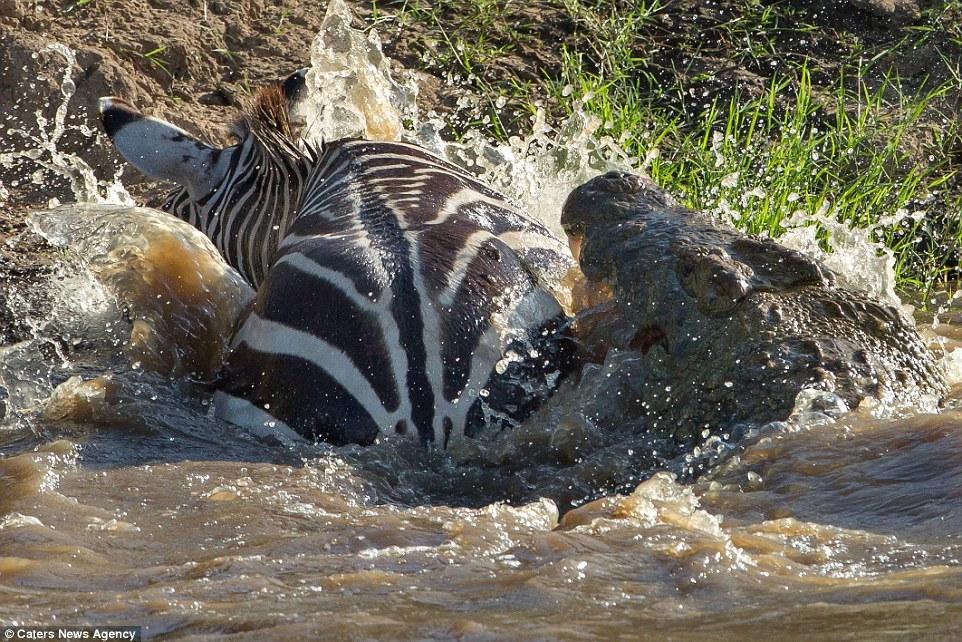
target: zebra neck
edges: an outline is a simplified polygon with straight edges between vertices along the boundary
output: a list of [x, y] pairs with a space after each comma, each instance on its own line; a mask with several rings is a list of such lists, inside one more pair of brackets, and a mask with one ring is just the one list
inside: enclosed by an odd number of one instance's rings
[[230, 150], [231, 156], [225, 176], [217, 189], [200, 201], [188, 201], [185, 191], [171, 198], [166, 209], [192, 224], [208, 236], [228, 263], [237, 270], [255, 287], [259, 285], [276, 256], [278, 244], [285, 235], [297, 213], [297, 208], [312, 162], [310, 158], [275, 145], [269, 147], [251, 135], [240, 145]]

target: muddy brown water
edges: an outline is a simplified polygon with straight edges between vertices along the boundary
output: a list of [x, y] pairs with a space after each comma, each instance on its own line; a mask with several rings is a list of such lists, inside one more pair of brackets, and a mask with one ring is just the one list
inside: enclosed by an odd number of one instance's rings
[[[87, 260], [68, 256], [44, 285], [51, 303], [30, 341], [0, 349], [0, 374], [9, 395], [0, 437], [0, 622], [23, 624], [129, 624], [142, 626], [146, 636], [185, 639], [622, 639], [792, 637], [804, 639], [954, 637], [962, 616], [962, 413], [952, 399], [940, 414], [906, 412], [884, 420], [859, 411], [834, 422], [810, 413], [787, 423], [762, 427], [692, 483], [676, 481], [677, 462], [656, 462], [639, 435], [607, 440], [560, 425], [534, 425], [473, 450], [442, 455], [393, 438], [368, 448], [263, 442], [210, 418], [208, 392], [175, 364], [196, 364], [199, 352], [176, 352], [196, 339], [198, 319], [217, 328], [244, 292], [229, 293], [230, 278], [198, 236], [158, 232], [156, 219], [96, 217], [89, 212], [47, 224]], [[952, 323], [939, 326], [952, 347], [959, 333]], [[142, 343], [131, 353], [131, 333]], [[559, 517], [559, 506], [576, 506]]]

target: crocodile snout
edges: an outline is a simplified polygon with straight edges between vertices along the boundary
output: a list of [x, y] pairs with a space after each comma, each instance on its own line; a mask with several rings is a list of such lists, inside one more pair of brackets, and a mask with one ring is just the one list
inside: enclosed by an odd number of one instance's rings
[[631, 173], [620, 171], [610, 171], [593, 179], [584, 186], [588, 189], [611, 194], [634, 194], [642, 190], [644, 186], [642, 179], [637, 175]]
[[561, 220], [562, 226], [569, 237], [576, 237], [582, 235], [587, 224], [596, 222], [605, 223], [613, 219], [621, 218], [628, 209], [628, 205], [634, 201], [634, 195], [644, 190], [645, 185], [639, 176], [624, 171], [611, 171], [590, 180], [573, 191], [566, 201], [562, 211]]

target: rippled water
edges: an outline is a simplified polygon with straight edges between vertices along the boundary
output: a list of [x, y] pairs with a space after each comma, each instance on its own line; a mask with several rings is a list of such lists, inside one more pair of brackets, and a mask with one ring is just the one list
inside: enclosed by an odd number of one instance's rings
[[[599, 432], [569, 389], [521, 429], [439, 455], [393, 437], [367, 448], [260, 441], [211, 418], [205, 381], [221, 356], [224, 334], [251, 294], [200, 235], [147, 209], [86, 204], [33, 215], [35, 229], [70, 249], [36, 293], [46, 305], [26, 321], [34, 337], [0, 349], [0, 385], [7, 391], [0, 441], [0, 622], [34, 624], [138, 624], [147, 634], [250, 639], [561, 639], [666, 637], [953, 637], [962, 619], [962, 421], [957, 387], [942, 413], [876, 417], [867, 409], [834, 421], [801, 405], [792, 421], [758, 428], [741, 445], [707, 444], [702, 458], [677, 458], [663, 445], [628, 430]], [[457, 147], [442, 142], [430, 121], [412, 134], [386, 108], [404, 101], [404, 83], [389, 92], [376, 44], [338, 24], [336, 10], [315, 47], [313, 96], [359, 86], [349, 79], [337, 90], [360, 46], [372, 65], [352, 103], [364, 126], [417, 139], [483, 173], [550, 222], [570, 185], [608, 165], [628, 162], [582, 117], [499, 148], [479, 140]], [[960, 345], [962, 325], [946, 310], [936, 331], [925, 329], [949, 353]], [[578, 386], [602, 397], [615, 362], [586, 369]], [[862, 236], [839, 245], [838, 261], [876, 256]], [[690, 483], [675, 480], [692, 466], [711, 469]], [[960, 381], [958, 360], [946, 359], [951, 379]]]

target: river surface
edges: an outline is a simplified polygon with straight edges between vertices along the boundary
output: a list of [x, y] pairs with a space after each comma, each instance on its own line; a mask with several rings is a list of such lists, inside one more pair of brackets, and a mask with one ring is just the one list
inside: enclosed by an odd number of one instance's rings
[[[6, 395], [0, 427], [0, 624], [138, 624], [147, 636], [186, 639], [661, 639], [774, 637], [806, 639], [955, 638], [962, 621], [962, 393], [957, 384], [941, 410], [864, 408], [834, 419], [803, 403], [788, 422], [755, 427], [741, 442], [706, 444], [703, 454], [669, 457], [642, 434], [601, 434], [562, 398], [513, 433], [439, 454], [393, 437], [365, 449], [257, 439], [212, 418], [204, 380], [217, 368], [228, 329], [251, 294], [199, 235], [150, 211], [107, 204], [125, 202], [121, 186], [93, 186], [86, 200], [102, 202], [34, 214], [33, 227], [68, 250], [43, 282], [11, 292], [7, 303], [33, 331], [30, 340], [0, 348], [0, 384]], [[415, 138], [504, 188], [550, 225], [570, 187], [599, 170], [626, 162], [609, 141], [593, 139], [590, 122], [577, 118], [507, 147], [445, 144], [427, 122]], [[378, 46], [339, 23], [336, 7], [315, 46], [312, 103], [305, 121], [325, 135], [399, 136], [408, 88], [375, 64], [361, 75], [367, 103], [349, 102], [358, 122], [324, 112], [323, 90], [348, 93], [358, 82], [336, 88], [344, 74], [325, 78], [320, 70], [378, 59]], [[962, 314], [948, 304], [936, 315], [918, 313], [919, 327], [942, 354], [952, 383], [962, 380], [954, 351], [962, 344]], [[885, 264], [851, 265], [852, 281], [889, 297]], [[874, 248], [861, 236], [858, 248], [839, 248], [837, 261], [876, 260]], [[582, 377], [603, 395], [604, 370], [596, 368]], [[564, 167], [551, 152], [564, 146]]]

